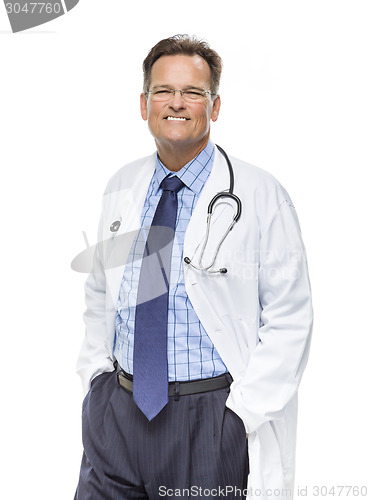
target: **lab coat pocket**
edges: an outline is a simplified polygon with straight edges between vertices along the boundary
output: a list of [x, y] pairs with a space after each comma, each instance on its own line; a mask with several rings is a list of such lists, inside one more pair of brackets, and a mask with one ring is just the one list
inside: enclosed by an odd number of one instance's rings
[[259, 305], [258, 288], [258, 265], [255, 263], [233, 263], [228, 266], [228, 270], [227, 274], [218, 276], [209, 280], [209, 291], [211, 295], [211, 299], [215, 304], [220, 316], [227, 315], [239, 318], [248, 323], [254, 324], [258, 318]]
[[239, 291], [239, 295], [243, 295], [243, 303], [239, 303], [238, 306], [242, 312], [241, 312], [240, 316], [244, 322], [254, 324], [258, 321], [259, 313], [258, 275], [258, 263], [245, 263], [240, 266], [235, 280], [237, 283], [237, 287]]
[[218, 294], [219, 307], [223, 314], [229, 314], [234, 317], [241, 318], [245, 322], [253, 324], [257, 322], [259, 310], [258, 279], [258, 265], [255, 263], [240, 263], [234, 262], [229, 266], [223, 286], [226, 292]]
[[255, 323], [246, 322], [243, 318], [239, 318], [239, 330], [242, 337], [244, 343], [247, 347], [249, 353], [252, 352], [258, 343], [259, 340], [258, 335], [258, 329]]

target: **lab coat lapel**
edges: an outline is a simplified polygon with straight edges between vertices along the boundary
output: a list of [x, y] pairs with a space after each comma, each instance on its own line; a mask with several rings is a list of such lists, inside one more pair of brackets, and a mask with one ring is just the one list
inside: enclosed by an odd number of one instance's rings
[[144, 159], [142, 164], [137, 165], [134, 172], [127, 172], [127, 176], [132, 182], [127, 182], [128, 188], [111, 194], [108, 196], [116, 196], [117, 200], [112, 205], [114, 208], [109, 215], [109, 220], [105, 223], [108, 227], [113, 221], [120, 221], [121, 224], [117, 232], [112, 236], [113, 240], [109, 247], [108, 254], [106, 260], [106, 276], [108, 288], [110, 292], [112, 302], [116, 308], [127, 256], [138, 230], [140, 229], [140, 221], [143, 207], [150, 182], [155, 169], [156, 157], [156, 153]]
[[[211, 274], [207, 272], [196, 270], [188, 265], [184, 268], [185, 276], [186, 290], [193, 306], [201, 322], [226, 365], [232, 368], [232, 375], [236, 375], [242, 372], [244, 365], [240, 349], [236, 344], [234, 337], [225, 335], [225, 325], [220, 317], [214, 298], [214, 293], [218, 295], [223, 293], [227, 293], [226, 280], [222, 278], [220, 274]], [[202, 248], [206, 231], [207, 212], [209, 203], [217, 193], [228, 190], [230, 181], [229, 172], [226, 161], [217, 149], [212, 171], [207, 182], [204, 187], [189, 224], [185, 240], [184, 256], [189, 256], [197, 266]], [[219, 206], [212, 217], [209, 234], [209, 238], [204, 255], [203, 264], [207, 266], [214, 256], [215, 249], [223, 234], [226, 227], [230, 224], [233, 215], [229, 202], [223, 206]], [[215, 268], [219, 268], [219, 264], [225, 264], [223, 260], [215, 264]], [[214, 282], [218, 283], [214, 290]], [[232, 331], [232, 324], [228, 328]]]

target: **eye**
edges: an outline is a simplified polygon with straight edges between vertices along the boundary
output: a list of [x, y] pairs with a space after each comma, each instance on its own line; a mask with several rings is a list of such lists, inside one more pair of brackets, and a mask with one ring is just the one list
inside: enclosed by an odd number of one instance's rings
[[197, 99], [203, 97], [203, 93], [199, 91], [195, 90], [188, 90], [184, 91], [185, 95], [189, 97], [190, 98]]
[[164, 90], [155, 90], [153, 93], [154, 96], [167, 96], [171, 95], [171, 91], [163, 89]]

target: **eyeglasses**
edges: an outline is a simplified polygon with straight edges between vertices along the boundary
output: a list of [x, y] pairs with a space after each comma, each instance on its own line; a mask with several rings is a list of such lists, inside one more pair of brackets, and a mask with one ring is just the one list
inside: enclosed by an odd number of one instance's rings
[[159, 102], [166, 102], [170, 100], [174, 97], [176, 92], [180, 92], [182, 98], [187, 102], [197, 102], [201, 101], [209, 95], [213, 96], [218, 95], [205, 90], [197, 89], [192, 89], [192, 88], [184, 90], [179, 89], [161, 88], [156, 88], [156, 89], [149, 91], [145, 93], [146, 97], [150, 93], [152, 101]]

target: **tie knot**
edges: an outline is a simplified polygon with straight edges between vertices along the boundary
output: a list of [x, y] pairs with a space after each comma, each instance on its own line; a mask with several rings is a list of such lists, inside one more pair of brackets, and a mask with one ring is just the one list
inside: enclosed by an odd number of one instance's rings
[[161, 184], [163, 191], [169, 191], [177, 193], [186, 185], [176, 176], [170, 176], [172, 177], [168, 177], [164, 178]]

